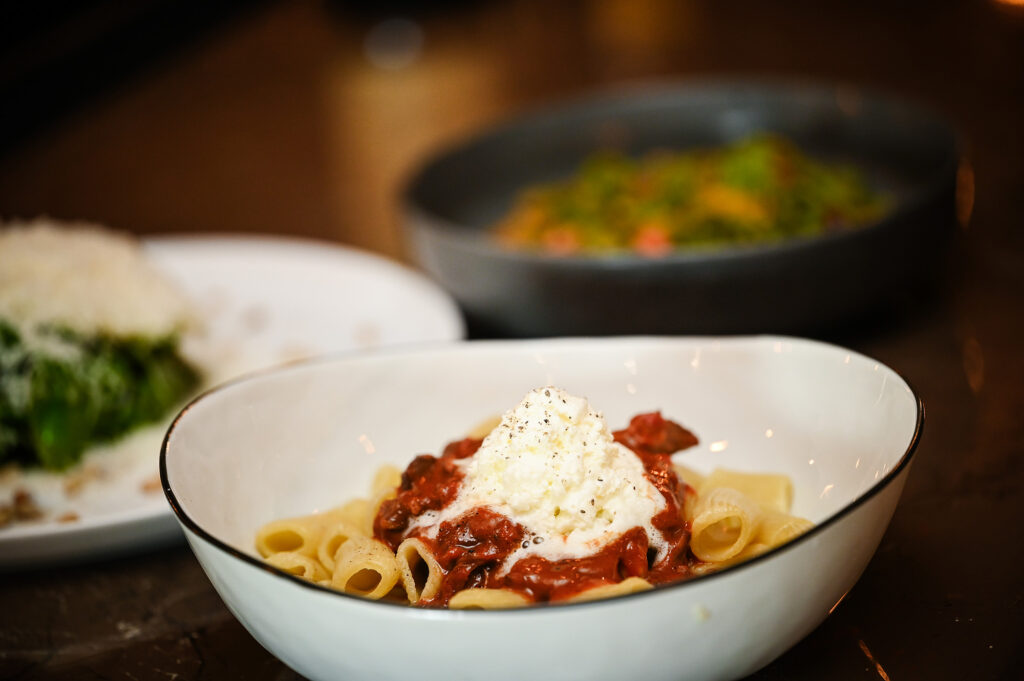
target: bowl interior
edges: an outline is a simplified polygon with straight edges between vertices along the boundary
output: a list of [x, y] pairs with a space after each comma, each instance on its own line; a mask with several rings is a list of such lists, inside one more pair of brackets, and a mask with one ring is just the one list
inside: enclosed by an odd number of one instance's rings
[[861, 92], [854, 87], [833, 87], [781, 82], [730, 82], [726, 81], [640, 87], [587, 98], [516, 119], [473, 138], [433, 159], [410, 183], [405, 194], [408, 204], [449, 226], [473, 234], [493, 224], [508, 211], [522, 188], [573, 174], [581, 161], [596, 151], [612, 149], [636, 156], [657, 149], [675, 150], [723, 144], [761, 132], [777, 133], [795, 142], [805, 153], [860, 166], [870, 182], [902, 203], [935, 184], [956, 162], [956, 139], [951, 127], [938, 117], [906, 102]]
[[202, 530], [242, 552], [252, 554], [256, 528], [270, 520], [322, 510], [367, 493], [373, 473], [382, 462], [404, 467], [417, 453], [436, 453], [482, 420], [513, 407], [533, 387], [552, 384], [588, 397], [614, 430], [624, 426], [633, 414], [656, 410], [692, 429], [700, 439], [700, 445], [677, 456], [680, 461], [706, 473], [716, 466], [790, 474], [795, 486], [794, 512], [819, 524], [861, 496], [899, 465], [913, 439], [918, 419], [918, 401], [906, 383], [889, 368], [850, 351], [814, 342], [782, 338], [760, 337], [724, 339], [622, 339], [476, 343], [315, 361], [260, 375], [217, 389], [184, 410], [168, 434], [163, 454], [166, 482], [177, 509]]

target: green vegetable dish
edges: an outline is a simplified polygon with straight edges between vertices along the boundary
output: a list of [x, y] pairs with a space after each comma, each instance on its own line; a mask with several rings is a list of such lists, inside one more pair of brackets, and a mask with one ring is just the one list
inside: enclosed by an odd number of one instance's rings
[[676, 249], [762, 243], [856, 228], [878, 220], [890, 209], [891, 198], [872, 189], [857, 168], [810, 159], [788, 141], [774, 136], [757, 136], [723, 147], [675, 153], [655, 152], [639, 160], [612, 153], [600, 153], [585, 161], [575, 176], [561, 182], [531, 188], [522, 193], [509, 215], [494, 228], [497, 240], [508, 248], [562, 255], [631, 252], [649, 256], [664, 255]]
[[176, 353], [176, 338], [118, 338], [102, 335], [87, 337], [65, 328], [45, 327], [39, 329], [30, 348], [13, 325], [0, 321], [0, 463], [37, 464], [52, 470], [62, 470], [77, 463], [88, 446], [113, 440], [141, 425], [157, 421], [195, 390], [199, 383], [199, 374]]

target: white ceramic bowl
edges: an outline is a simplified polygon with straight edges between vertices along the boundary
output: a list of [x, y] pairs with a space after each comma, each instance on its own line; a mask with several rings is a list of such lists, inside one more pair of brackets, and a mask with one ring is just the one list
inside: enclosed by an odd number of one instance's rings
[[[763, 667], [814, 629], [855, 583], [879, 543], [902, 490], [922, 424], [922, 405], [902, 378], [878, 362], [838, 347], [788, 337], [721, 338], [636, 338], [469, 343], [346, 357], [297, 365], [246, 379], [203, 396], [180, 414], [164, 441], [160, 467], [165, 491], [201, 564], [227, 605], [259, 642], [298, 672], [312, 679], [486, 678], [492, 681], [528, 679], [737, 679]], [[514, 406], [529, 389], [551, 383], [589, 398], [614, 428], [625, 426], [632, 414], [657, 409], [695, 431], [702, 444], [679, 456], [693, 468], [708, 470], [715, 466], [789, 474], [795, 486], [794, 512], [813, 520], [818, 527], [790, 544], [718, 574], [613, 600], [500, 612], [428, 610], [361, 600], [312, 585], [263, 565], [252, 548], [256, 528], [273, 519], [320, 510], [367, 492], [373, 470], [384, 461], [403, 466], [417, 453], [436, 452], [477, 422]]]

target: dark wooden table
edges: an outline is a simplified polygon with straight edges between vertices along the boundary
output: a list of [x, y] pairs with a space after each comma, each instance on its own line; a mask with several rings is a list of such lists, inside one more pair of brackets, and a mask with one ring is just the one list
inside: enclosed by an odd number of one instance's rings
[[[973, 210], [947, 291], [897, 319], [822, 336], [878, 358], [903, 373], [919, 391], [928, 409], [923, 440], [901, 503], [876, 555], [856, 587], [824, 625], [753, 679], [1024, 679], [1024, 351], [1024, 9], [994, 2], [835, 3], [611, 1], [452, 3], [418, 20], [425, 39], [417, 52], [415, 37], [384, 55], [366, 51], [364, 39], [380, 16], [307, 2], [272, 4], [71, 114], [0, 158], [0, 214], [90, 218], [135, 231], [211, 231], [281, 232], [334, 239], [402, 258], [392, 200], [397, 183], [424, 154], [445, 140], [522, 107], [609, 83], [644, 77], [722, 74], [786, 74], [872, 86], [915, 97], [945, 112], [962, 128], [974, 186]], [[298, 677], [260, 647], [225, 608], [184, 544], [143, 555], [0, 575], [0, 679], [293, 679]]]

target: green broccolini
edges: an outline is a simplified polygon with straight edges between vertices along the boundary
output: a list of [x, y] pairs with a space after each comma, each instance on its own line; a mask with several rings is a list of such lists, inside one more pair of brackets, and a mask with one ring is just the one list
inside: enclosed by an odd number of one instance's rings
[[46, 326], [35, 329], [31, 343], [11, 324], [0, 319], [0, 464], [12, 462], [61, 471], [76, 463], [90, 445], [115, 440], [140, 425], [155, 422], [195, 390], [201, 381], [198, 372], [178, 355], [176, 336], [152, 339], [139, 337], [86, 336], [58, 326]]

